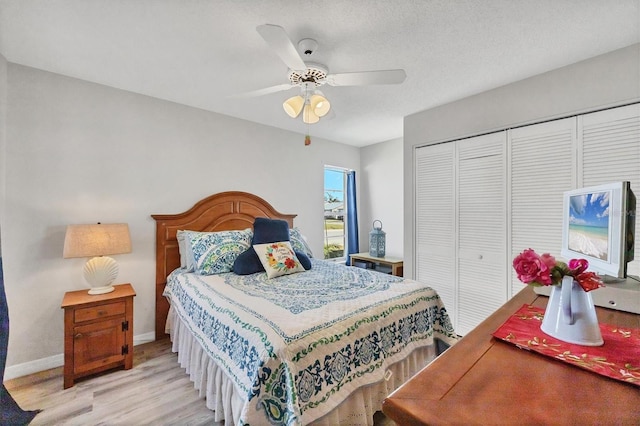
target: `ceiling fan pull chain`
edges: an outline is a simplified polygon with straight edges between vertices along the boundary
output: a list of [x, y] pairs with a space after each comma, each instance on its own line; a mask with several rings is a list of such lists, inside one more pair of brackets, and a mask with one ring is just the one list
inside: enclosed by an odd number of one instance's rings
[[305, 146], [309, 146], [311, 144], [310, 131], [310, 123], [309, 119], [310, 107], [308, 106], [310, 102], [308, 94], [308, 87], [309, 86], [305, 85], [305, 101], [304, 114], [307, 114], [306, 120], [302, 120], [307, 124], [307, 135], [306, 133], [304, 142]]

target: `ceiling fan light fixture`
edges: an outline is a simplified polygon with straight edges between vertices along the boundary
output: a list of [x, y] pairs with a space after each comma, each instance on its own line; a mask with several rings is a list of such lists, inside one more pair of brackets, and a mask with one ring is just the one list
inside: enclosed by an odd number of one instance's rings
[[303, 122], [307, 124], [313, 124], [318, 122], [320, 118], [319, 116], [314, 113], [312, 106], [308, 103], [304, 105], [303, 116]]
[[317, 94], [312, 95], [310, 99], [310, 105], [314, 114], [319, 117], [323, 117], [329, 112], [330, 108], [330, 102], [321, 94], [315, 93]]
[[406, 80], [406, 72], [402, 69], [349, 72], [329, 74], [329, 70], [325, 65], [303, 60], [312, 56], [318, 47], [317, 41], [310, 39], [302, 39], [296, 46], [281, 26], [270, 24], [263, 24], [255, 28], [267, 44], [289, 69], [288, 75], [289, 83], [252, 91], [239, 97], [259, 96], [287, 90], [296, 87], [301, 88], [301, 95], [292, 97], [283, 102], [283, 109], [292, 118], [297, 118], [302, 112], [304, 124], [312, 124], [316, 123], [330, 112], [331, 106], [327, 98], [317, 89], [326, 84], [330, 86], [355, 86], [399, 84]]
[[303, 97], [298, 95], [290, 98], [286, 100], [283, 104], [283, 108], [288, 115], [292, 118], [296, 118], [300, 113], [305, 105], [305, 101]]

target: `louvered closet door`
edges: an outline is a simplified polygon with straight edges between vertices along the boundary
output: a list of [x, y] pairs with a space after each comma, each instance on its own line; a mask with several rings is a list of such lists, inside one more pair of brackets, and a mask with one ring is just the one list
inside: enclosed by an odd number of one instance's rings
[[[563, 192], [575, 188], [575, 171], [577, 162], [576, 143], [576, 117], [509, 130], [509, 142], [511, 150], [510, 172], [511, 218], [511, 259], [525, 249], [530, 248], [541, 254], [547, 252], [560, 257], [563, 210]], [[523, 285], [510, 267], [511, 297], [523, 289]]]
[[506, 141], [506, 131], [458, 141], [458, 186], [457, 190], [458, 216], [458, 255], [457, 259], [458, 277], [458, 333], [463, 335], [469, 332], [507, 301], [507, 291], [505, 267], [506, 261], [506, 165], [505, 161]]
[[[625, 180], [630, 181], [631, 187], [637, 199], [640, 199], [640, 105], [634, 105], [607, 110], [582, 116], [582, 173], [579, 177], [582, 186], [590, 186]], [[635, 249], [635, 260], [628, 265], [628, 274], [636, 276], [640, 275], [640, 252], [638, 243], [640, 236], [640, 224], [636, 218]]]
[[442, 299], [455, 327], [456, 327], [455, 302], [455, 190], [454, 143], [446, 143], [416, 149], [415, 154], [415, 218], [415, 274], [416, 280], [425, 283], [435, 289]]

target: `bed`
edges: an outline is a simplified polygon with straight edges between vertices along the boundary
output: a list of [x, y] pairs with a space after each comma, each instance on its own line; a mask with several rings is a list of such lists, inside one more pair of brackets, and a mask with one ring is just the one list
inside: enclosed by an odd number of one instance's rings
[[453, 345], [457, 338], [441, 300], [435, 291], [420, 283], [368, 270], [341, 265], [311, 257], [311, 270], [269, 279], [264, 272], [241, 276], [231, 272], [203, 275], [182, 269], [177, 236], [179, 230], [223, 233], [236, 230], [250, 230], [257, 218], [283, 219], [294, 230], [294, 215], [278, 213], [268, 202], [252, 194], [234, 191], [216, 194], [201, 200], [184, 213], [152, 216], [156, 222], [156, 339], [164, 338], [169, 333], [180, 363], [215, 414], [215, 420], [232, 424], [373, 424], [373, 414], [380, 409], [385, 397], [437, 356], [439, 343]]

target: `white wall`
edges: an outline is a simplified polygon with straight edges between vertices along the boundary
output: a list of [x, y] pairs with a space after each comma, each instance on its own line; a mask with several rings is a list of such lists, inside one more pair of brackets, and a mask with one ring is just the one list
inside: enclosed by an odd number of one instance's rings
[[359, 226], [360, 238], [360, 252], [367, 252], [369, 248], [369, 233], [372, 229], [373, 220], [380, 220], [386, 233], [386, 255], [402, 258], [403, 254], [404, 227], [403, 216], [403, 139], [395, 139], [361, 148], [361, 171], [359, 192], [360, 196]]
[[640, 99], [640, 43], [615, 51], [457, 101], [405, 117], [404, 126], [404, 270], [407, 277], [414, 277], [414, 223], [413, 152], [416, 147], [546, 120], [580, 113], [604, 107], [620, 105]]
[[238, 190], [254, 193], [266, 199], [281, 213], [298, 213], [296, 224], [308, 238], [315, 253], [322, 257], [323, 167], [326, 163], [359, 171], [360, 157], [358, 148], [316, 138], [306, 147], [301, 135], [185, 106], [9, 63], [8, 78], [5, 177], [6, 183], [6, 206], [2, 224], [2, 242], [11, 327], [6, 378], [26, 373], [24, 365], [59, 363], [63, 349], [63, 314], [60, 305], [64, 292], [86, 288], [81, 271], [85, 259], [62, 259], [62, 250], [66, 225], [99, 222], [128, 222], [134, 251], [130, 254], [114, 256], [121, 266], [117, 282], [131, 282], [136, 289], [134, 325], [134, 336], [151, 335], [154, 329], [155, 223], [149, 215], [182, 212], [204, 197], [221, 191]]

